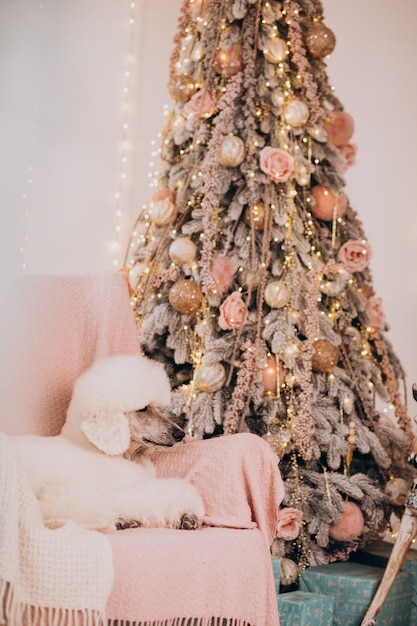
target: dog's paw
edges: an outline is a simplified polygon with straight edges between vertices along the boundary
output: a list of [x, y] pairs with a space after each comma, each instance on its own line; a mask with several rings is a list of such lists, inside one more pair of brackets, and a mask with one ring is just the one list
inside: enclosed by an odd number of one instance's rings
[[119, 518], [116, 523], [116, 530], [122, 530], [130, 528], [138, 528], [142, 525], [139, 521], [126, 519], [124, 518]]
[[185, 514], [181, 517], [180, 524], [180, 529], [189, 530], [193, 530], [197, 529], [201, 527], [201, 521], [198, 516], [193, 513], [183, 513]]

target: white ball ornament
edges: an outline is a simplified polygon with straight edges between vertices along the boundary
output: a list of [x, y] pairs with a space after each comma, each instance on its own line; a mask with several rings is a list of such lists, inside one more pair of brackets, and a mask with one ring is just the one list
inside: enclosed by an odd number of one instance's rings
[[284, 109], [284, 116], [286, 123], [292, 127], [299, 127], [303, 125], [307, 122], [309, 115], [309, 110], [307, 106], [303, 101], [297, 99], [293, 99], [287, 104]]
[[183, 264], [187, 264], [191, 263], [195, 260], [197, 248], [193, 241], [187, 238], [183, 237], [179, 237], [170, 244], [169, 250], [169, 254], [171, 259], [174, 263]]
[[175, 203], [169, 198], [165, 198], [165, 199], [151, 203], [150, 206], [151, 217], [153, 222], [160, 226], [163, 226], [169, 224], [176, 211]]
[[136, 289], [140, 280], [144, 274], [146, 265], [141, 262], [137, 262], [129, 271], [128, 279], [130, 287], [134, 290]]
[[246, 152], [245, 145], [242, 139], [232, 134], [230, 134], [224, 138], [220, 146], [218, 156], [218, 160], [220, 164], [226, 167], [237, 167], [243, 162]]
[[214, 392], [221, 389], [226, 379], [226, 373], [222, 363], [213, 363], [215, 364], [205, 365], [203, 364], [196, 369], [194, 380], [195, 388], [198, 390], [205, 392]]
[[260, 273], [256, 271], [244, 269], [238, 273], [238, 281], [240, 285], [246, 288], [251, 289], [255, 289], [259, 283], [260, 279]]
[[266, 59], [270, 62], [276, 64], [280, 63], [286, 59], [288, 51], [288, 47], [286, 42], [282, 39], [278, 38], [272, 38], [268, 40], [268, 41], [263, 51]]
[[288, 302], [290, 298], [290, 291], [287, 285], [282, 281], [272, 281], [266, 286], [265, 291], [264, 297], [266, 304], [272, 308], [281, 308], [285, 306]]

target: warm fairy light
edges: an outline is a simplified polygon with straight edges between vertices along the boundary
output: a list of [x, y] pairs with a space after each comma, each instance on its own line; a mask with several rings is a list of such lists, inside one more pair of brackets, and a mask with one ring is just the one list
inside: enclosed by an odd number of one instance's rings
[[112, 264], [114, 268], [118, 268], [120, 264], [120, 254], [122, 247], [121, 237], [124, 214], [123, 208], [125, 203], [126, 190], [129, 180], [130, 152], [131, 152], [130, 123], [131, 104], [130, 95], [130, 85], [133, 67], [135, 63], [134, 47], [136, 24], [136, 2], [130, 2], [130, 11], [128, 20], [129, 28], [129, 37], [128, 49], [123, 72], [122, 100], [121, 111], [122, 116], [119, 161], [118, 187], [114, 195], [115, 204], [114, 207], [114, 239], [110, 246], [112, 254]]

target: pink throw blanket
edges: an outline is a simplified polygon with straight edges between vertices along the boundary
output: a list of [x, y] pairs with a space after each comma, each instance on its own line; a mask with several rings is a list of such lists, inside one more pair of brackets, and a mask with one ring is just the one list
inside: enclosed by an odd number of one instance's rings
[[[113, 547], [116, 582], [108, 604], [108, 617], [115, 618], [122, 613], [134, 624], [152, 626], [181, 624], [180, 617], [194, 617], [196, 626], [210, 625], [213, 617], [227, 619], [227, 625], [275, 626], [279, 623], [275, 588], [269, 548], [275, 533], [278, 509], [284, 494], [283, 483], [277, 466], [278, 460], [268, 445], [259, 437], [249, 434], [240, 434], [203, 441], [193, 441], [152, 455], [160, 477], [181, 476], [198, 486], [206, 507], [205, 525], [201, 531], [179, 531], [163, 529], [136, 529], [108, 535]], [[181, 612], [183, 595], [186, 596], [187, 614]], [[124, 571], [124, 583], [118, 574]], [[123, 587], [129, 585], [128, 594]]]

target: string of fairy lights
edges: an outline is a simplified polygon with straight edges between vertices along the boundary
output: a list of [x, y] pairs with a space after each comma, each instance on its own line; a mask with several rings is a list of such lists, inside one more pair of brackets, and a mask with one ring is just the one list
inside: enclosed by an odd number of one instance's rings
[[[122, 68], [122, 78], [117, 84], [121, 84], [120, 131], [119, 141], [116, 147], [118, 168], [113, 195], [109, 199], [109, 205], [113, 214], [113, 236], [108, 247], [110, 253], [112, 266], [116, 269], [120, 267], [124, 245], [123, 238], [125, 223], [129, 217], [129, 208], [132, 180], [133, 152], [135, 121], [134, 114], [137, 109], [136, 102], [141, 73], [140, 61], [141, 57], [140, 50], [143, 40], [143, 32], [147, 7], [147, 0], [129, 0], [127, 4], [128, 14], [127, 45]], [[20, 194], [21, 233], [19, 245], [20, 265], [21, 270], [26, 272], [31, 269], [29, 244], [30, 240], [30, 225], [36, 218], [34, 212], [35, 204], [32, 190], [37, 169], [35, 165], [40, 156], [38, 143], [36, 137], [40, 131], [38, 120], [40, 116], [39, 112], [41, 104], [33, 107], [28, 123], [27, 134], [28, 139], [27, 150], [27, 164]], [[42, 32], [47, 30], [48, 21], [51, 16], [45, 12], [51, 8], [46, 0], [38, 5], [38, 13], [35, 26], [41, 39]], [[154, 162], [148, 165], [153, 168]]]
[[143, 1], [139, 2], [132, 0], [129, 4], [129, 14], [128, 47], [123, 70], [121, 117], [121, 135], [119, 145], [119, 170], [117, 180], [117, 188], [114, 193], [114, 238], [111, 243], [112, 261], [113, 268], [118, 269], [121, 263], [121, 255], [123, 240], [123, 226], [125, 217], [127, 217], [128, 197], [130, 182], [132, 155], [132, 129], [133, 123], [132, 78], [137, 82], [140, 69], [136, 51], [137, 39], [139, 43], [143, 40], [143, 30], [145, 5]]

